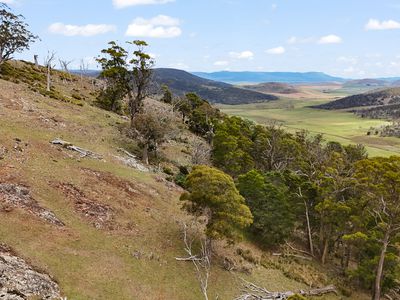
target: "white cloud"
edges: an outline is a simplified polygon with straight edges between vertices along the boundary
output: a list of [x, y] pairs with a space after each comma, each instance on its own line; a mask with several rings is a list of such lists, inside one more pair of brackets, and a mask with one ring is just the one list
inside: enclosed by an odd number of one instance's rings
[[229, 62], [227, 61], [216, 61], [215, 63], [214, 61], [214, 66], [225, 66], [229, 65]]
[[113, 5], [117, 8], [123, 8], [131, 6], [144, 5], [164, 4], [176, 1], [174, 0], [113, 0]]
[[302, 44], [314, 42], [316, 40], [312, 37], [308, 37], [302, 38], [301, 37], [292, 36], [287, 40], [287, 44], [292, 44], [290, 45], [297, 44]]
[[116, 31], [116, 25], [100, 24], [90, 24], [81, 26], [75, 25], [68, 25], [61, 23], [53, 23], [48, 28], [49, 32], [55, 34], [59, 34], [67, 36], [91, 36], [103, 34]]
[[351, 57], [341, 56], [337, 58], [337, 62], [345, 63], [349, 63], [354, 65], [358, 63], [358, 59], [355, 57]]
[[247, 51], [237, 52], [229, 52], [229, 56], [236, 59], [248, 59], [250, 60], [254, 58], [254, 53], [252, 51], [246, 50]]
[[365, 29], [368, 30], [385, 30], [396, 29], [400, 29], [400, 22], [399, 22], [392, 20], [380, 21], [376, 19], [369, 19], [368, 23], [365, 25]]
[[278, 7], [278, 5], [274, 3], [274, 4], [271, 5], [272, 10], [276, 10]]
[[285, 53], [286, 51], [286, 49], [284, 47], [280, 46], [279, 47], [273, 48], [266, 50], [266, 53], [276, 55], [280, 55]]
[[151, 19], [137, 18], [128, 26], [126, 33], [127, 36], [143, 37], [158, 38], [172, 38], [180, 36], [183, 32], [179, 26], [181, 20], [164, 15], [159, 15]]
[[335, 44], [342, 43], [342, 38], [336, 35], [332, 34], [330, 35], [324, 36], [319, 39], [318, 43], [321, 44]]

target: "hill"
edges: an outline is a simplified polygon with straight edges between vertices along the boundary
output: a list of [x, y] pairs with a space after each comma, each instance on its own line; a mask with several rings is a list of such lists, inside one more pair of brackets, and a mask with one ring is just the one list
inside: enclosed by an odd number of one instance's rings
[[314, 106], [314, 108], [327, 109], [344, 109], [360, 107], [377, 106], [383, 106], [395, 104], [400, 104], [400, 88], [390, 88], [388, 89], [383, 89], [365, 93], [361, 94], [354, 95], [342, 98], [322, 105]]
[[235, 87], [229, 84], [206, 79], [202, 78], [181, 70], [163, 68], [154, 70], [154, 80], [158, 87], [165, 83], [175, 95], [182, 95], [189, 92], [196, 92], [198, 95], [212, 103], [231, 104], [238, 104], [255, 103], [275, 100], [279, 99], [275, 96]]
[[348, 81], [343, 84], [343, 87], [346, 88], [351, 87], [349, 88], [358, 87], [383, 87], [388, 86], [391, 84], [388, 81], [379, 79], [361, 79], [357, 80], [354, 80]]
[[[124, 152], [138, 153], [137, 141], [127, 138], [124, 131], [129, 122], [122, 116], [92, 106], [96, 96], [92, 79], [86, 79], [55, 71], [52, 77], [53, 83], [52, 92], [47, 94], [43, 89], [45, 83], [44, 68], [37, 69], [34, 65], [19, 62], [11, 65], [0, 80], [0, 270], [0, 295], [14, 299], [49, 299], [61, 295], [73, 300], [100, 299], [175, 299], [203, 299], [192, 263], [174, 259], [185, 255], [181, 224], [190, 218], [181, 208], [180, 196], [183, 190], [170, 181], [166, 173], [176, 172], [178, 166], [191, 164], [191, 155], [202, 141], [185, 129], [177, 115], [177, 125], [166, 142], [160, 145], [162, 161], [158, 168], [138, 168], [141, 164]], [[325, 271], [312, 263], [307, 264], [268, 255], [249, 242], [243, 242], [227, 247], [226, 243], [216, 241], [208, 293], [214, 298], [232, 299], [239, 294], [242, 288], [240, 277], [275, 290], [303, 290], [313, 286], [323, 286], [330, 282]], [[72, 150], [70, 143], [63, 146], [52, 143], [57, 137], [81, 148], [90, 150], [87, 156]], [[147, 98], [145, 107], [169, 107], [157, 101]], [[326, 296], [331, 300], [340, 299], [335, 296]]]
[[335, 77], [319, 72], [308, 72], [304, 73], [296, 72], [238, 72], [222, 71], [220, 72], [207, 73], [205, 72], [194, 72], [193, 74], [200, 77], [212, 80], [220, 81], [228, 83], [252, 83], [275, 82], [288, 83], [293, 84], [304, 83], [314, 83], [337, 82], [342, 82], [346, 81], [343, 78]]
[[333, 110], [340, 109], [346, 109], [362, 117], [377, 119], [387, 119], [391, 120], [400, 118], [400, 88], [388, 88], [351, 96], [347, 97], [331, 102], [313, 107], [313, 108]]
[[265, 82], [267, 83], [263, 83], [252, 85], [246, 85], [240, 86], [243, 88], [263, 93], [290, 94], [291, 94], [299, 92], [300, 91], [293, 86], [285, 83], [273, 82]]

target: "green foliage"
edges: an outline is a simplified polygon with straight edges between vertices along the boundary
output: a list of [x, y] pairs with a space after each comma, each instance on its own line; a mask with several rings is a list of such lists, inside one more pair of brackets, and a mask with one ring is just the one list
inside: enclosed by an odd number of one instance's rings
[[190, 213], [197, 215], [206, 217], [206, 233], [209, 238], [216, 239], [226, 238], [232, 241], [238, 240], [241, 236], [241, 230], [251, 224], [253, 219], [250, 209], [246, 206], [244, 198], [239, 193], [231, 177], [218, 169], [206, 166], [196, 166], [187, 177], [185, 184], [188, 191], [181, 196], [181, 200], [186, 202], [184, 206]]
[[109, 48], [101, 50], [101, 53], [106, 56], [97, 58], [97, 62], [101, 65], [102, 71], [99, 77], [106, 80], [106, 88], [102, 90], [97, 98], [97, 102], [98, 106], [104, 109], [118, 113], [121, 113], [122, 101], [129, 92], [130, 80], [127, 61], [128, 53], [125, 49], [118, 45], [112, 40], [109, 44]]
[[247, 203], [254, 217], [254, 221], [250, 229], [256, 234], [262, 244], [266, 246], [272, 246], [281, 243], [290, 235], [294, 228], [294, 216], [290, 207], [289, 190], [282, 177], [279, 173], [268, 173], [263, 175], [254, 169], [246, 174], [239, 176], [239, 181], [238, 185], [241, 195], [245, 197]]
[[170, 90], [167, 85], [162, 85], [163, 95], [161, 99], [161, 101], [168, 104], [172, 104], [173, 98], [172, 92]]
[[0, 2], [0, 67], [5, 62], [11, 59], [15, 53], [19, 53], [30, 48], [30, 45], [38, 39], [38, 36], [31, 33], [28, 29], [28, 24], [24, 22], [24, 17], [21, 15], [16, 15], [11, 12], [8, 6]]
[[232, 176], [237, 176], [245, 173], [254, 168], [255, 164], [253, 157], [251, 155], [253, 144], [251, 139], [252, 127], [254, 125], [238, 117], [225, 117], [222, 121], [216, 124], [216, 129], [213, 141], [213, 145], [212, 158], [215, 165]]

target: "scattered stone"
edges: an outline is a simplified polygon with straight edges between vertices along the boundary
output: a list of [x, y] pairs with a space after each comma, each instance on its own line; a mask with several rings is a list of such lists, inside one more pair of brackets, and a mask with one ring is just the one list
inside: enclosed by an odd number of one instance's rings
[[30, 191], [27, 187], [20, 185], [8, 183], [0, 183], [0, 201], [4, 206], [2, 211], [9, 211], [12, 209], [9, 207], [19, 208], [23, 209], [36, 216], [48, 222], [57, 226], [64, 226], [64, 223], [57, 218], [54, 213], [40, 206], [36, 200], [30, 195]]
[[144, 172], [148, 172], [150, 171], [149, 168], [148, 168], [142, 164], [137, 160], [136, 156], [121, 148], [119, 148], [118, 151], [125, 155], [123, 156], [125, 157], [117, 156], [114, 157], [125, 165], [129, 167], [134, 168], [140, 171]]
[[84, 192], [80, 190], [72, 184], [66, 183], [60, 183], [55, 185], [56, 187], [62, 190], [65, 195], [71, 200], [73, 201], [74, 205], [76, 211], [86, 218], [90, 220], [90, 222], [95, 228], [100, 229], [108, 229], [110, 230], [114, 229], [115, 225], [113, 221], [114, 217], [113, 209], [109, 205], [101, 204], [87, 197]]
[[38, 271], [33, 268], [24, 260], [16, 256], [10, 248], [0, 244], [0, 299], [5, 300], [25, 300], [34, 298], [35, 299], [47, 299], [51, 300], [58, 299], [62, 299], [60, 293], [60, 289], [57, 283], [48, 275]]
[[5, 158], [5, 157], [8, 152], [7, 148], [6, 148], [2, 146], [0, 146], [0, 160], [6, 159]]

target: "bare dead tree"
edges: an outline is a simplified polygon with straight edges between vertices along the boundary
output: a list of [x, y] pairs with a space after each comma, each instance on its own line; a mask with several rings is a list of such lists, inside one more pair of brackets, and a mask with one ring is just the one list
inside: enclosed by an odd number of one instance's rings
[[332, 285], [325, 287], [317, 289], [308, 290], [308, 291], [301, 290], [296, 293], [292, 291], [276, 292], [272, 292], [266, 289], [255, 284], [242, 279], [244, 285], [243, 294], [236, 298], [235, 300], [283, 300], [287, 299], [292, 296], [296, 295], [296, 294], [304, 296], [319, 296], [330, 293], [337, 293], [336, 287]]
[[210, 162], [211, 152], [211, 148], [206, 142], [198, 140], [193, 141], [193, 147], [191, 161], [193, 165], [208, 165]]
[[47, 92], [50, 92], [51, 88], [51, 70], [56, 67], [53, 64], [53, 62], [55, 58], [56, 53], [53, 50], [52, 52], [48, 51], [48, 53], [44, 61], [44, 66], [46, 67], [47, 73], [47, 89], [46, 87]]
[[38, 59], [38, 55], [36, 53], [34, 56], [34, 61], [36, 69], [37, 68], [39, 67]]
[[69, 69], [69, 65], [73, 62], [72, 60], [70, 61], [59, 59], [59, 63], [62, 70], [64, 72], [68, 75], [71, 80], [71, 75]]
[[200, 288], [205, 300], [208, 300], [208, 284], [210, 275], [211, 267], [211, 249], [209, 245], [205, 239], [201, 239], [201, 248], [199, 254], [193, 254], [193, 243], [196, 241], [193, 233], [190, 237], [189, 230], [193, 229], [195, 222], [193, 222], [190, 227], [185, 223], [183, 225], [183, 233], [184, 249], [188, 256], [184, 258], [176, 258], [177, 261], [191, 261], [195, 268], [197, 278], [200, 285]]
[[79, 68], [80, 68], [81, 85], [83, 85], [83, 77], [87, 76], [89, 68], [89, 63], [85, 62], [85, 60], [83, 59], [81, 59]]

